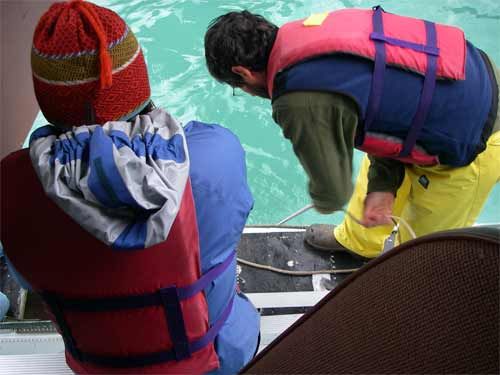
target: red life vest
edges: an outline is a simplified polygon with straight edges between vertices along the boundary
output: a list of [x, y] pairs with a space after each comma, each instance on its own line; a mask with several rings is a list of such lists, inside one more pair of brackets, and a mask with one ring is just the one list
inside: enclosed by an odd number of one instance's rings
[[[467, 130], [457, 135], [451, 132], [452, 144], [435, 140], [432, 132], [440, 126], [441, 120], [437, 121], [435, 110], [444, 99], [441, 93], [435, 98], [436, 79], [442, 79], [465, 82], [467, 51], [464, 33], [456, 27], [437, 24], [431, 22], [384, 12], [379, 6], [372, 10], [348, 9], [330, 12], [317, 22], [299, 20], [285, 24], [279, 30], [267, 65], [267, 84], [269, 96], [273, 99], [289, 91], [332, 91], [354, 98], [360, 109], [360, 119], [355, 142], [356, 147], [372, 155], [397, 159], [403, 162], [424, 165], [432, 165], [442, 162], [449, 165], [460, 166], [468, 164], [475, 156], [479, 148], [476, 136], [461, 142], [465, 134], [481, 134], [486, 116], [491, 104], [487, 98], [479, 107], [475, 128]], [[386, 65], [414, 72], [424, 77], [422, 87], [411, 91], [411, 100], [395, 97], [389, 84], [384, 87], [384, 81], [393, 82], [394, 75], [386, 69]], [[373, 70], [368, 78], [367, 73], [349, 69], [349, 63], [339, 65], [342, 56], [350, 56], [354, 59], [364, 58], [374, 61]], [[383, 99], [386, 107], [389, 96], [393, 107], [400, 108], [400, 113], [414, 113], [409, 121], [398, 115], [388, 118], [379, 113]], [[460, 89], [465, 86], [455, 85], [458, 89], [447, 99], [455, 101], [454, 94], [459, 98], [455, 103], [460, 106]], [[310, 70], [297, 68], [300, 64], [311, 64]], [[489, 88], [477, 93], [488, 97]], [[411, 86], [402, 80], [396, 83], [401, 86]], [[321, 67], [314, 63], [322, 59], [325, 64]], [[328, 57], [332, 63], [329, 71], [326, 67]], [[485, 70], [481, 60], [479, 70]], [[388, 122], [394, 127], [387, 130]], [[420, 139], [423, 132], [427, 139]], [[433, 115], [429, 121], [428, 116], [432, 111]], [[436, 108], [431, 106], [437, 102]]]
[[[180, 209], [166, 241], [152, 247], [135, 251], [118, 251], [107, 246], [85, 231], [46, 196], [35, 173], [27, 150], [21, 150], [6, 157], [1, 164], [2, 241], [7, 255], [15, 267], [45, 299], [65, 341], [67, 362], [76, 373], [204, 373], [219, 367], [218, 359], [212, 342], [224, 317], [209, 329], [208, 310], [200, 279], [200, 263], [198, 237], [193, 199], [189, 181], [186, 187]], [[226, 317], [232, 306], [231, 301], [226, 309]], [[211, 278], [207, 273], [202, 279]]]
[[[375, 60], [376, 54], [375, 41], [380, 40], [386, 42], [386, 60], [387, 64], [406, 68], [424, 75], [426, 73], [428, 61], [425, 54], [426, 36], [425, 26], [423, 20], [383, 12], [383, 33], [374, 32], [372, 19], [374, 11], [362, 9], [343, 9], [330, 12], [321, 24], [317, 26], [304, 26], [304, 20], [294, 21], [281, 26], [269, 58], [267, 69], [267, 80], [269, 97], [273, 94], [274, 79], [277, 73], [297, 63], [313, 57], [337, 53], [346, 53]], [[463, 31], [455, 27], [446, 25], [436, 24], [437, 42], [440, 57], [437, 64], [437, 77], [458, 80], [465, 80], [465, 61], [466, 51]], [[414, 44], [415, 49], [409, 48], [410, 44], [401, 49], [401, 41]]]

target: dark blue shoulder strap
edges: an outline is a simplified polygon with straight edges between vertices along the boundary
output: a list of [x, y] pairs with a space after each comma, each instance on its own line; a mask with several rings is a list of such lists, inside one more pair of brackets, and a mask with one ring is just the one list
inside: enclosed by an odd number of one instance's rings
[[[364, 121], [364, 134], [368, 131], [378, 113], [382, 96], [384, 83], [384, 76], [386, 64], [386, 54], [384, 41], [379, 39], [375, 39], [370, 36], [374, 40], [375, 50], [374, 68], [369, 99], [366, 114]], [[379, 35], [384, 35], [382, 14], [383, 10], [381, 6], [375, 6], [372, 19], [374, 32], [372, 34]]]
[[417, 141], [421, 130], [425, 122], [427, 116], [430, 109], [435, 88], [437, 75], [437, 61], [439, 54], [439, 50], [437, 47], [437, 42], [436, 27], [434, 23], [428, 21], [424, 21], [426, 30], [427, 43], [423, 52], [427, 54], [427, 67], [425, 75], [423, 87], [418, 107], [411, 124], [410, 129], [403, 144], [403, 148], [399, 156], [404, 157], [408, 156], [411, 152]]
[[370, 39], [374, 41], [376, 50], [371, 88], [367, 111], [364, 122], [364, 134], [369, 130], [378, 113], [383, 92], [386, 58], [385, 43], [398, 46], [404, 48], [408, 48], [427, 55], [427, 65], [422, 92], [417, 110], [414, 116], [408, 133], [404, 142], [400, 157], [405, 157], [410, 154], [417, 141], [420, 132], [424, 124], [430, 108], [435, 87], [437, 74], [437, 60], [439, 56], [439, 50], [437, 43], [436, 27], [434, 23], [428, 21], [424, 21], [426, 30], [427, 40], [426, 45], [419, 44], [386, 36], [383, 27], [383, 18], [382, 14], [383, 10], [381, 6], [377, 6], [373, 8], [373, 31], [370, 35]]

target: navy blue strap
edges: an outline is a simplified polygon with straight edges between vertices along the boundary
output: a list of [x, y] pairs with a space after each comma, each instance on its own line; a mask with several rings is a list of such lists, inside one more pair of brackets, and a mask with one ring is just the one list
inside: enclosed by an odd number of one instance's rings
[[[368, 131], [375, 118], [378, 113], [383, 91], [384, 81], [384, 76], [386, 64], [386, 54], [384, 41], [375, 39], [374, 41], [375, 45], [375, 49], [374, 70], [372, 78], [371, 88], [369, 100], [364, 122], [364, 127], [365, 133]], [[384, 35], [382, 14], [383, 10], [381, 6], [375, 6], [372, 20], [374, 33]]]
[[229, 316], [232, 310], [235, 295], [234, 294], [226, 307], [222, 312], [221, 315], [218, 319], [207, 332], [204, 336], [197, 340], [191, 343], [189, 346], [191, 353], [193, 353], [200, 350], [210, 343], [213, 342], [216, 337], [222, 328], [224, 324]]
[[422, 128], [424, 124], [431, 105], [436, 83], [437, 71], [437, 60], [439, 55], [439, 51], [437, 48], [437, 38], [436, 27], [434, 23], [428, 21], [424, 21], [425, 23], [427, 42], [427, 47], [437, 50], [437, 54], [431, 53], [427, 53], [427, 67], [425, 75], [423, 87], [418, 107], [413, 119], [410, 129], [404, 142], [402, 150], [399, 156], [404, 157], [408, 156], [411, 152], [416, 143]]
[[[74, 299], [52, 296], [53, 299], [57, 299], [60, 307], [65, 310], [85, 312], [97, 312], [118, 310], [150, 307], [163, 305], [163, 300], [161, 294], [162, 288], [158, 292], [120, 297], [99, 298], [91, 299]], [[194, 283], [185, 287], [177, 288], [177, 293], [181, 301], [189, 298], [200, 292], [207, 287], [210, 283], [227, 269], [233, 261], [237, 252], [233, 252], [226, 260], [213, 268]], [[166, 289], [172, 288], [168, 286]]]
[[214, 267], [209, 271], [202, 276], [196, 283], [190, 285], [179, 289], [178, 293], [181, 300], [187, 299], [195, 295], [200, 292], [204, 289], [214, 280], [224, 272], [231, 264], [234, 260], [236, 256], [236, 252], [234, 250], [222, 263]]
[[388, 44], [411, 49], [417, 52], [419, 52], [437, 56], [439, 55], [439, 49], [435, 46], [428, 45], [424, 45], [403, 40], [399, 39], [392, 38], [380, 33], [376, 32], [372, 32], [369, 37], [373, 40], [382, 41]]
[[[102, 366], [118, 368], [125, 368], [149, 366], [166, 362], [176, 360], [176, 354], [174, 350], [162, 351], [150, 354], [124, 357], [112, 356], [102, 356], [89, 353], [80, 352], [79, 357], [81, 361], [93, 363]], [[226, 321], [232, 310], [234, 298], [234, 294], [232, 299], [231, 299], [219, 318], [207, 332], [204, 336], [188, 344], [190, 354], [194, 353], [204, 348], [213, 341], [220, 331]]]
[[426, 36], [427, 40], [425, 45], [389, 37], [384, 35], [382, 14], [383, 10], [380, 6], [374, 7], [373, 20], [373, 31], [370, 35], [370, 39], [374, 41], [376, 50], [374, 62], [374, 69], [370, 94], [364, 125], [365, 134], [368, 131], [378, 113], [383, 91], [386, 60], [385, 42], [400, 47], [409, 48], [427, 55], [427, 67], [425, 75], [423, 88], [418, 107], [405, 140], [401, 151], [398, 157], [405, 157], [409, 155], [416, 143], [430, 108], [435, 87], [437, 74], [437, 61], [439, 54], [439, 49], [437, 46], [437, 35], [435, 23], [424, 21], [426, 30]]
[[174, 351], [176, 360], [180, 361], [191, 356], [184, 320], [184, 319], [177, 288], [172, 287], [170, 288], [161, 288], [160, 293], [164, 307], [164, 311], [170, 337], [174, 347], [173, 351]]

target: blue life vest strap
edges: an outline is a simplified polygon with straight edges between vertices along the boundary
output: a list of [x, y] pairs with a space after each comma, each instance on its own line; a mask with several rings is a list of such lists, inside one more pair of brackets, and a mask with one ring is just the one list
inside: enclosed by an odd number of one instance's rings
[[[379, 38], [381, 37], [375, 38], [371, 37], [374, 41], [375, 47], [374, 71], [373, 73], [370, 94], [366, 113], [364, 123], [364, 135], [369, 131], [370, 127], [378, 113], [383, 92], [384, 76], [386, 64], [386, 57], [384, 41]], [[384, 35], [383, 27], [382, 12], [383, 10], [381, 6], [374, 7], [373, 20], [373, 26], [374, 34], [378, 36]]]
[[425, 45], [389, 37], [384, 35], [382, 14], [383, 10], [381, 6], [377, 6], [373, 8], [373, 31], [370, 35], [370, 39], [374, 40], [376, 53], [374, 63], [374, 69], [368, 105], [364, 123], [364, 133], [368, 132], [378, 113], [383, 91], [386, 62], [386, 58], [385, 43], [411, 49], [419, 52], [427, 54], [427, 67], [422, 91], [418, 106], [402, 148], [399, 157], [405, 157], [410, 154], [417, 141], [420, 132], [424, 124], [430, 108], [435, 87], [437, 74], [437, 60], [439, 56], [439, 49], [437, 46], [437, 41], [436, 24], [424, 20], [426, 31], [427, 40]]
[[[157, 292], [131, 296], [89, 299], [75, 299], [65, 298], [49, 292], [40, 293], [50, 309], [59, 327], [67, 349], [75, 359], [84, 362], [89, 362], [102, 366], [126, 368], [147, 366], [174, 360], [180, 361], [191, 356], [191, 354], [204, 348], [214, 340], [231, 312], [234, 298], [233, 296], [217, 320], [210, 328], [204, 336], [192, 342], [188, 341], [180, 302], [193, 296], [202, 291], [215, 279], [226, 271], [237, 255], [234, 251], [226, 260], [213, 268], [193, 284], [180, 288], [173, 286], [162, 288]], [[114, 356], [103, 356], [80, 351], [64, 316], [64, 311], [93, 312], [100, 312], [150, 307], [152, 306], [163, 306], [168, 329], [173, 343], [173, 349], [144, 355], [122, 357]]]

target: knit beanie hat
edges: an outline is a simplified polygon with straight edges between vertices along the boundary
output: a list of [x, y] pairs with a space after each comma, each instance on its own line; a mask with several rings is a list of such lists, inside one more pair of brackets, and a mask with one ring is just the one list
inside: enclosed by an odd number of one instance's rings
[[40, 107], [46, 119], [53, 124], [62, 127], [69, 127], [81, 125], [101, 124], [113, 120], [128, 120], [142, 110], [150, 102], [150, 90], [147, 70], [142, 51], [134, 35], [122, 18], [112, 11], [88, 2], [77, 0], [69, 2], [54, 3], [40, 19], [34, 33], [31, 61], [35, 93]]

